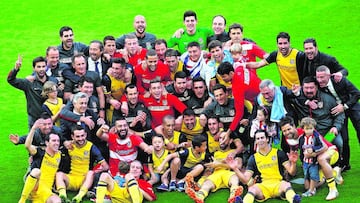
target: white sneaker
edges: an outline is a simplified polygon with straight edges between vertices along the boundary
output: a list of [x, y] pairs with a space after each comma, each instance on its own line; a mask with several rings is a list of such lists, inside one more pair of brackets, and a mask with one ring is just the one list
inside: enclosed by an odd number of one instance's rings
[[326, 198], [327, 201], [336, 199], [339, 195], [338, 191], [336, 190], [330, 190]]
[[342, 176], [341, 175], [341, 168], [337, 166], [332, 169], [336, 172], [336, 176], [334, 177], [335, 179], [336, 184], [341, 184], [339, 185], [343, 184], [344, 180]]

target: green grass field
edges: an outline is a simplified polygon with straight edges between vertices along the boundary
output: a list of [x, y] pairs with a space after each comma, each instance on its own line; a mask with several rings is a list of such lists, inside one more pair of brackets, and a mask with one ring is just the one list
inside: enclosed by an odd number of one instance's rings
[[[18, 54], [23, 54], [23, 65], [18, 77], [23, 77], [32, 73], [31, 60], [40, 55], [44, 56], [46, 47], [50, 45], [56, 45], [60, 43], [58, 31], [61, 26], [68, 25], [74, 29], [75, 40], [88, 44], [91, 40], [96, 39], [102, 40], [105, 35], [112, 35], [116, 37], [133, 30], [132, 25], [133, 17], [138, 14], [143, 14], [147, 20], [147, 31], [156, 34], [158, 38], [168, 39], [177, 28], [182, 27], [182, 15], [185, 10], [191, 9], [197, 12], [199, 26], [210, 27], [212, 16], [219, 14], [226, 16], [228, 25], [237, 22], [244, 26], [244, 36], [255, 40], [265, 51], [270, 52], [276, 49], [276, 35], [282, 30], [290, 33], [292, 46], [303, 51], [302, 42], [306, 37], [313, 37], [317, 39], [320, 51], [336, 56], [340, 63], [350, 71], [348, 78], [360, 89], [360, 71], [359, 66], [360, 60], [357, 55], [360, 45], [358, 38], [360, 15], [355, 13], [360, 10], [358, 2], [353, 0], [343, 1], [338, 0], [300, 1], [252, 1], [248, 0], [240, 1], [222, 1], [218, 0], [206, 1], [193, 1], [189, 0], [177, 1], [113, 1], [109, 0], [99, 1], [92, 0], [84, 1], [61, 1], [57, 0], [49, 1], [42, 0], [26, 1], [14, 0], [0, 2], [2, 17], [0, 24], [0, 51], [1, 65], [0, 74], [3, 79], [0, 85], [1, 92], [0, 109], [0, 127], [2, 137], [0, 151], [0, 203], [7, 203], [17, 202], [23, 186], [22, 178], [27, 166], [27, 154], [23, 146], [15, 146], [8, 141], [9, 133], [22, 134], [27, 133], [27, 120], [25, 98], [23, 92], [15, 89], [6, 82], [6, 77], [9, 71], [14, 65]], [[357, 187], [360, 173], [359, 146], [354, 130], [351, 125], [350, 131], [351, 163], [352, 169], [344, 175], [345, 183], [338, 187], [340, 197], [332, 202], [356, 202], [360, 193]], [[159, 194], [157, 202], [192, 202], [186, 195], [173, 192]], [[258, 71], [261, 78], [271, 78], [279, 85], [279, 76], [275, 66], [271, 65]], [[225, 202], [228, 195], [228, 190], [221, 190], [215, 194], [211, 194], [205, 202]], [[328, 191], [326, 185], [319, 190], [315, 197], [305, 198], [302, 202], [323, 202]], [[302, 192], [301, 186], [295, 186], [296, 192]], [[270, 200], [269, 202], [278, 202], [281, 200]]]

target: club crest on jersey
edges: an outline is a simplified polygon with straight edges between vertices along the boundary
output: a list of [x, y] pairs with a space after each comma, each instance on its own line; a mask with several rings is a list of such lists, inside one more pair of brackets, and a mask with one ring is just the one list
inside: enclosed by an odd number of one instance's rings
[[128, 142], [126, 143], [128, 144], [126, 144], [128, 148], [131, 148], [132, 144], [130, 141]]
[[290, 59], [290, 64], [295, 64], [295, 60], [294, 59]]
[[84, 156], [88, 156], [89, 155], [89, 151], [85, 150], [87, 151], [84, 151]]
[[163, 100], [162, 103], [164, 105], [168, 105], [168, 104], [167, 100]]
[[276, 156], [274, 156], [276, 155], [272, 156], [271, 160], [272, 158], [272, 161], [275, 161], [276, 160]]
[[199, 44], [203, 44], [204, 42], [205, 41], [201, 38], [198, 39]]
[[235, 111], [236, 110], [233, 109], [229, 110], [229, 114], [230, 116], [234, 116], [235, 115]]

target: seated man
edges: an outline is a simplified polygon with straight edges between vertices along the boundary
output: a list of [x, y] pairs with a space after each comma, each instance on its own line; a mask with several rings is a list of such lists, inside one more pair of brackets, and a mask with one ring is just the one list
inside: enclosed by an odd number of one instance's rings
[[[105, 195], [108, 192], [110, 195], [112, 203], [129, 203], [133, 202], [139, 203], [143, 202], [144, 197], [148, 201], [152, 201], [156, 200], [156, 196], [151, 187], [151, 185], [144, 180], [140, 179], [140, 177], [142, 174], [142, 166], [139, 161], [135, 160], [135, 161], [131, 162], [129, 172], [124, 176], [125, 181], [118, 182], [114, 179], [112, 177], [109, 173], [102, 173], [99, 180], [97, 187], [96, 198], [96, 203], [103, 203]], [[117, 177], [113, 177], [117, 179], [120, 177], [116, 176]], [[124, 182], [125, 184], [119, 183]]]
[[206, 138], [203, 136], [195, 136], [192, 140], [192, 147], [187, 148], [178, 152], [173, 153], [168, 155], [165, 159], [160, 165], [157, 169], [158, 171], [162, 171], [166, 164], [171, 160], [170, 167], [170, 175], [171, 179], [169, 186], [168, 191], [173, 191], [177, 189], [179, 192], [183, 192], [185, 189], [185, 184], [184, 180], [186, 175], [189, 174], [193, 177], [196, 177], [200, 175], [204, 169], [203, 163], [206, 159], [205, 155], [206, 153]]
[[[72, 143], [71, 148], [66, 151], [70, 159], [70, 163], [63, 169], [56, 173], [56, 185], [59, 195], [61, 199], [67, 201], [66, 189], [73, 191], [80, 191], [71, 201], [78, 203], [82, 201], [83, 196], [87, 193], [88, 189], [92, 186], [94, 179], [95, 174], [103, 171], [107, 171], [109, 167], [107, 163], [101, 154], [99, 149], [91, 142], [86, 140], [87, 135], [85, 129], [80, 126], [74, 126], [71, 131]], [[66, 168], [70, 166], [70, 171], [68, 174]]]
[[[255, 134], [255, 139], [259, 150], [249, 158], [246, 171], [242, 172], [239, 170], [237, 162], [233, 159], [227, 159], [227, 163], [232, 170], [237, 174], [241, 182], [248, 185], [248, 192], [245, 196], [243, 201], [246, 203], [253, 203], [255, 198], [258, 201], [264, 201], [270, 198], [279, 197], [285, 197], [288, 202], [293, 203], [297, 203], [301, 202], [301, 196], [295, 193], [289, 182], [283, 180], [283, 176], [282, 172], [285, 168], [290, 174], [295, 175], [296, 171], [296, 162], [298, 158], [298, 153], [293, 151], [287, 156], [283, 151], [273, 148], [269, 144], [269, 137], [266, 131], [262, 130], [258, 130]], [[253, 175], [258, 173], [262, 181], [263, 182], [254, 184]]]
[[[215, 171], [212, 174], [208, 176], [201, 186], [200, 190], [197, 192], [190, 186], [195, 184], [192, 179], [194, 178], [189, 174], [186, 178], [186, 191], [187, 195], [198, 203], [203, 203], [205, 198], [209, 195], [210, 190], [214, 192], [221, 188], [230, 188], [230, 196], [228, 200], [229, 203], [235, 202], [236, 197], [241, 195], [243, 190], [243, 186], [239, 186], [239, 179], [235, 173], [231, 170], [224, 160], [232, 153], [235, 151], [229, 147], [233, 139], [228, 139], [224, 132], [222, 132], [219, 139], [220, 145], [220, 149], [214, 153], [214, 161], [209, 163], [205, 164], [205, 166]], [[236, 158], [239, 164], [238, 168], [241, 168], [241, 159]]]
[[61, 202], [60, 198], [52, 192], [52, 187], [54, 183], [54, 178], [60, 164], [62, 155], [59, 151], [60, 141], [60, 137], [56, 134], [52, 134], [46, 135], [45, 141], [46, 149], [32, 145], [35, 130], [41, 125], [43, 119], [38, 119], [34, 124], [31, 129], [27, 137], [25, 142], [25, 146], [30, 155], [33, 156], [33, 161], [31, 165], [31, 170], [29, 174], [26, 178], [25, 184], [20, 197], [19, 203], [25, 203], [27, 199], [31, 196], [32, 202], [42, 202], [57, 203]]

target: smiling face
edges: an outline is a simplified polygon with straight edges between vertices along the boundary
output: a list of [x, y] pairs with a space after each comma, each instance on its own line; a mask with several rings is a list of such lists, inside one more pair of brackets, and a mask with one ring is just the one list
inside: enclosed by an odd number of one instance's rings
[[75, 57], [74, 60], [73, 64], [72, 64], [76, 74], [81, 76], [85, 75], [87, 66], [85, 58], [82, 56], [78, 56], [80, 57]]
[[42, 119], [42, 120], [41, 124], [39, 128], [42, 134], [46, 135], [50, 133], [52, 129], [53, 125], [52, 119], [50, 118], [46, 119]]
[[142, 164], [138, 161], [136, 160], [132, 162], [131, 161], [129, 173], [131, 173], [136, 179], [140, 178], [140, 177], [142, 173]]
[[174, 84], [174, 88], [177, 93], [181, 93], [180, 94], [185, 92], [186, 88], [186, 82], [187, 82], [186, 78], [176, 78]]
[[306, 98], [311, 99], [315, 97], [317, 93], [317, 87], [315, 83], [314, 82], [310, 82], [308, 83], [304, 83], [302, 88], [305, 96]]
[[208, 127], [209, 130], [212, 135], [216, 135], [219, 131], [220, 128], [218, 120], [215, 118], [209, 118], [207, 123]]
[[47, 62], [47, 66], [51, 68], [56, 68], [59, 61], [59, 52], [58, 50], [50, 49], [47, 54], [46, 58]]
[[266, 101], [272, 103], [274, 99], [275, 94], [275, 90], [270, 88], [266, 86], [266, 87], [260, 89], [260, 92], [262, 96], [263, 96]]
[[265, 134], [264, 132], [258, 132], [254, 135], [255, 137], [255, 142], [259, 148], [260, 149], [264, 149], [267, 145], [268, 147], [268, 139]]
[[51, 152], [55, 153], [59, 151], [60, 141], [60, 139], [58, 135], [53, 133], [49, 135], [49, 141], [45, 141], [45, 143], [47, 147]]
[[159, 151], [163, 149], [165, 145], [164, 140], [163, 138], [158, 136], [154, 136], [152, 139], [152, 146], [153, 146], [155, 151]]
[[86, 97], [82, 97], [84, 98], [80, 98], [75, 102], [73, 102], [74, 107], [74, 111], [79, 114], [84, 114], [86, 112], [88, 103], [88, 98]]
[[155, 83], [150, 83], [150, 86], [149, 91], [152, 96], [157, 100], [161, 100], [160, 99], [162, 95], [163, 88], [160, 82], [153, 82]]
[[284, 56], [288, 55], [290, 51], [290, 43], [287, 38], [278, 38], [277, 43], [278, 49], [281, 53]]
[[214, 93], [215, 99], [220, 105], [224, 105], [227, 104], [228, 98], [228, 96], [226, 92], [224, 92], [224, 90], [220, 88], [221, 89], [218, 89], [214, 90]]
[[316, 78], [319, 84], [319, 86], [323, 88], [324, 87], [326, 87], [329, 82], [331, 75], [332, 74], [327, 73], [324, 71], [318, 72], [317, 70], [316, 74]]
[[100, 44], [96, 42], [94, 42], [90, 44], [89, 49], [89, 54], [90, 58], [94, 61], [96, 61], [101, 57], [102, 53], [102, 51], [100, 47]]
[[186, 28], [187, 33], [190, 34], [194, 34], [196, 30], [197, 20], [196, 21], [195, 16], [187, 16], [186, 18], [185, 16], [184, 24]]
[[46, 75], [46, 62], [44, 61], [39, 61], [41, 62], [36, 62], [34, 69], [33, 67], [35, 74], [36, 72], [37, 77], [41, 79], [45, 77]]
[[218, 46], [216, 47], [215, 47], [210, 50], [211, 56], [214, 60], [215, 59], [216, 62], [221, 63], [224, 57], [224, 55], [222, 49]]
[[195, 62], [199, 60], [201, 56], [201, 52], [200, 47], [194, 46], [190, 47], [188, 47], [187, 50], [191, 61]]
[[163, 127], [163, 131], [166, 136], [166, 137], [170, 138], [173, 137], [175, 126], [175, 119], [173, 118], [165, 119], [162, 125]]
[[281, 130], [284, 136], [289, 139], [297, 139], [298, 137], [298, 135], [296, 127], [288, 123], [286, 124], [282, 126], [281, 125]]
[[224, 32], [225, 28], [226, 24], [225, 26], [225, 21], [223, 17], [219, 16], [218, 16], [214, 18], [212, 24], [212, 28], [216, 36], [217, 35], [218, 35]]
[[311, 43], [305, 43], [304, 46], [304, 51], [306, 55], [309, 60], [313, 60], [316, 56], [318, 53], [318, 48], [314, 46], [314, 44], [310, 42]]
[[205, 83], [202, 81], [197, 81], [193, 83], [193, 88], [192, 88], [194, 93], [197, 98], [203, 98], [203, 97], [205, 94], [206, 86], [205, 88]]
[[116, 50], [116, 44], [115, 40], [106, 40], [104, 46], [104, 53], [106, 53], [110, 55], [111, 56], [113, 56]]
[[128, 130], [129, 128], [126, 120], [117, 120], [115, 123], [115, 128], [118, 134], [120, 139], [126, 139], [128, 134]]
[[62, 36], [60, 38], [62, 42], [64, 48], [67, 50], [72, 48], [74, 39], [73, 31], [71, 30], [67, 30], [69, 31], [64, 31]]
[[127, 87], [126, 92], [127, 90], [126, 96], [128, 103], [132, 106], [137, 104], [138, 100], [138, 91], [136, 86], [133, 88]]
[[195, 115], [184, 115], [183, 117], [183, 121], [185, 125], [188, 128], [186, 129], [192, 130], [195, 126], [196, 122]]
[[142, 34], [144, 33], [146, 28], [146, 24], [145, 17], [140, 15], [139, 15], [135, 17], [134, 20], [134, 28], [136, 33], [141, 35]]
[[87, 135], [84, 129], [80, 130], [74, 130], [74, 131], [71, 136], [74, 142], [77, 147], [81, 147], [85, 145], [86, 143], [86, 139]]
[[131, 39], [127, 38], [125, 40], [125, 48], [128, 52], [131, 56], [132, 55], [136, 54], [139, 44], [138, 43], [138, 39], [136, 38]]
[[231, 29], [229, 33], [229, 37], [230, 37], [233, 43], [240, 43], [243, 39], [243, 34], [240, 28], [235, 28]]

